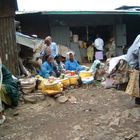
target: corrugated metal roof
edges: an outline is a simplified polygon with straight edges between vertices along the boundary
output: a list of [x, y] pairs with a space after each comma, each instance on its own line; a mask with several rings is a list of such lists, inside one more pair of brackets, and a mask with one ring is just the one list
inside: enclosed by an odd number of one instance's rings
[[30, 36], [22, 34], [23, 33], [17, 32], [16, 33], [16, 43], [26, 46], [32, 49], [34, 49], [39, 43], [40, 45], [40, 43], [42, 40], [38, 38], [34, 38]]

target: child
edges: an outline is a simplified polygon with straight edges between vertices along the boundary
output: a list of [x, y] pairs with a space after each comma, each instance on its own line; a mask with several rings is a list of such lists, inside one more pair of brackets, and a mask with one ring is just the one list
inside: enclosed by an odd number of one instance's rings
[[87, 52], [88, 62], [91, 62], [89, 63], [93, 62], [94, 48], [92, 45], [92, 42], [87, 42]]
[[64, 73], [65, 71], [65, 66], [63, 62], [62, 61], [62, 56], [61, 55], [57, 55], [55, 58], [55, 65], [57, 69], [60, 73]]

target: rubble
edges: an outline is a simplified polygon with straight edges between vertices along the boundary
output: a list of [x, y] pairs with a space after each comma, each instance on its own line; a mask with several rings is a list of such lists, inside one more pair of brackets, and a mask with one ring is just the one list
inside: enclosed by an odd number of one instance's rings
[[59, 96], [56, 100], [60, 103], [64, 103], [68, 101], [68, 97], [64, 96]]
[[135, 118], [138, 120], [140, 120], [140, 108], [134, 108], [130, 110], [130, 114]]
[[71, 96], [68, 96], [68, 101], [73, 104], [76, 104], [77, 103], [77, 99], [73, 96], [69, 95]]
[[37, 101], [44, 101], [46, 99], [46, 95], [45, 95], [41, 93], [34, 93], [37, 99]]
[[76, 125], [73, 127], [74, 131], [78, 131], [82, 130], [82, 127], [80, 125]]
[[35, 90], [36, 82], [35, 78], [26, 78], [22, 79], [19, 79], [21, 85], [21, 89], [24, 94], [26, 94], [30, 93]]
[[25, 103], [30, 103], [34, 104], [37, 103], [37, 98], [33, 95], [27, 95], [23, 96], [23, 98]]
[[131, 140], [136, 137], [137, 137], [137, 133], [135, 132], [125, 137], [125, 140]]
[[19, 114], [19, 112], [17, 111], [13, 113], [13, 116], [18, 116]]
[[109, 126], [112, 127], [116, 127], [117, 126], [118, 127], [120, 123], [120, 118], [115, 118], [114, 120], [110, 122]]
[[130, 115], [130, 110], [124, 110], [126, 111], [122, 112], [122, 117], [125, 118], [129, 118], [131, 114]]
[[42, 101], [44, 101], [46, 97], [44, 94], [37, 92], [33, 92], [35, 93], [26, 94], [22, 96], [24, 102], [27, 103], [32, 103], [32, 104]]

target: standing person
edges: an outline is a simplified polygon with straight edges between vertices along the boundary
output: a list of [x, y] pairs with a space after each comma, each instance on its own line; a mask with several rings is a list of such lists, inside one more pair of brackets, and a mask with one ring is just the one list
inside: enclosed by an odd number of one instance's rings
[[96, 38], [94, 42], [95, 50], [96, 48], [95, 55], [95, 59], [98, 60], [103, 60], [103, 55], [104, 47], [103, 49], [104, 45], [104, 42], [102, 38], [101, 39], [98, 33], [96, 36]]
[[92, 45], [92, 42], [87, 42], [87, 52], [88, 62], [93, 62], [94, 48]]
[[57, 56], [59, 51], [58, 48], [57, 44], [54, 42], [52, 42], [52, 38], [49, 36], [45, 38], [44, 43], [45, 44], [42, 49], [41, 52], [41, 56], [44, 57], [46, 55], [52, 55], [54, 59], [56, 56]]
[[116, 47], [114, 38], [111, 38], [108, 43], [107, 43], [105, 47], [106, 53], [106, 55], [107, 59], [113, 57], [115, 57], [117, 55], [115, 54], [116, 50], [115, 52]]
[[[140, 33], [136, 38], [132, 45], [131, 46], [128, 50], [127, 55], [127, 61], [132, 68], [137, 70], [140, 71]], [[136, 97], [135, 100], [135, 104], [136, 104], [140, 105], [140, 97]], [[140, 74], [139, 77], [139, 81], [135, 81], [135, 82], [139, 82], [139, 84], [135, 83], [132, 84], [137, 85], [139, 85], [139, 89], [140, 87]], [[138, 88], [137, 86], [136, 88]]]

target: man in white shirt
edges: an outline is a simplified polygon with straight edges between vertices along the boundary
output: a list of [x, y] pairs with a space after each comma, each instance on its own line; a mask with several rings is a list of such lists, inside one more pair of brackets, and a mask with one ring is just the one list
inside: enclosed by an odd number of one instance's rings
[[103, 53], [104, 49], [103, 46], [104, 48], [104, 43], [103, 39], [99, 37], [99, 35], [98, 33], [94, 42], [94, 45], [96, 49], [95, 54], [95, 59], [98, 60], [103, 60]]

